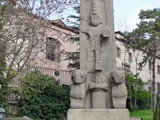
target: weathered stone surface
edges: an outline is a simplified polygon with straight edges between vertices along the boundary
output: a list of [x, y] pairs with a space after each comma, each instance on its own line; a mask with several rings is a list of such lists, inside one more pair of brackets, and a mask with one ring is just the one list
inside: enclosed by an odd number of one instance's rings
[[101, 108], [105, 109], [116, 108], [120, 109], [121, 108], [125, 108], [127, 94], [126, 87], [124, 81], [124, 74], [121, 75], [121, 72], [118, 71], [116, 65], [116, 49], [114, 32], [113, 15], [113, 0], [81, 0], [80, 5], [80, 14], [81, 12], [80, 19], [80, 70], [75, 72], [79, 73], [74, 75], [73, 84], [71, 87], [71, 91], [70, 95], [71, 99], [71, 108], [91, 109], [92, 108], [97, 109], [101, 109]]
[[118, 71], [114, 71], [111, 73], [111, 77], [112, 87], [111, 85], [112, 91], [111, 95], [112, 97], [113, 107], [116, 108], [126, 108], [127, 93], [127, 89], [125, 83], [125, 76], [124, 71], [120, 70], [116, 70]]
[[129, 120], [129, 111], [126, 109], [70, 109], [68, 112], [68, 119], [66, 120]]
[[85, 84], [86, 86], [86, 95], [84, 103], [84, 107], [88, 109], [93, 108], [111, 108], [113, 107], [112, 103], [111, 90], [110, 73], [116, 70], [116, 50], [114, 34], [113, 15], [113, 1], [111, 0], [81, 0], [80, 5], [81, 3], [80, 12], [81, 10], [80, 31], [80, 69], [86, 71], [87, 73]]
[[85, 79], [86, 81], [86, 73], [85, 71], [77, 70], [76, 70], [73, 76], [73, 85], [71, 85], [70, 98], [71, 104], [71, 108], [78, 108], [76, 109], [80, 108], [84, 108], [84, 101], [86, 94]]
[[33, 120], [29, 118], [30, 117], [25, 116], [22, 118], [6, 118], [6, 120]]
[[130, 120], [143, 120], [143, 118], [130, 118]]
[[108, 89], [108, 87], [105, 81], [106, 81], [106, 77], [101, 73], [103, 72], [97, 72], [95, 75], [94, 79], [89, 86], [90, 91], [91, 89], [92, 95], [92, 99], [91, 103], [92, 101], [91, 107], [94, 108], [106, 108], [106, 92]]

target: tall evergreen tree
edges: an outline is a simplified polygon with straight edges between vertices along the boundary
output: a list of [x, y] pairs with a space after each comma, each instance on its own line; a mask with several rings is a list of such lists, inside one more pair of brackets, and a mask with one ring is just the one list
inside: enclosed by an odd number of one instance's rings
[[[74, 29], [75, 29], [79, 30], [80, 20], [80, 8], [79, 3], [78, 5], [73, 7], [74, 11], [75, 9], [75, 14], [69, 15], [67, 21], [68, 19], [68, 23], [74, 26], [71, 27]], [[74, 68], [79, 69], [80, 68], [79, 55], [79, 50], [76, 51], [78, 52], [68, 52], [67, 54], [67, 58], [65, 59], [70, 60], [74, 61], [67, 66], [70, 68]], [[79, 36], [75, 36], [77, 37], [72, 37], [69, 39], [71, 43], [72, 42], [77, 42], [75, 43], [79, 44], [80, 39], [79, 41]]]
[[75, 14], [72, 14], [68, 16], [68, 20], [67, 18], [69, 24], [73, 25], [73, 27], [77, 27], [78, 28], [80, 24], [80, 8], [79, 4], [75, 6], [74, 5], [73, 9], [75, 12]]
[[143, 59], [139, 64], [139, 69], [142, 69], [145, 64], [149, 61], [153, 62], [152, 63], [152, 86], [153, 110], [155, 110], [156, 106], [156, 93], [155, 88], [156, 84], [155, 77], [155, 65], [156, 57], [158, 54], [159, 48], [160, 50], [159, 44], [160, 46], [160, 9], [156, 8], [152, 10], [141, 10], [139, 14], [139, 19], [141, 19], [141, 20], [138, 25], [137, 23], [137, 28], [132, 31], [133, 32], [128, 33], [126, 38], [128, 39], [131, 44], [131, 47], [135, 49], [142, 49], [144, 54], [144, 58]]

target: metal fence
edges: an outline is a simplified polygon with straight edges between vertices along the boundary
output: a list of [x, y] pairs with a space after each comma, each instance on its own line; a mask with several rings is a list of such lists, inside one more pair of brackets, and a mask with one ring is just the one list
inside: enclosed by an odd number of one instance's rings
[[[42, 73], [42, 74], [49, 75], [51, 77], [55, 78], [55, 80], [59, 81], [60, 85], [69, 85], [69, 87], [72, 83], [71, 76], [72, 78], [72, 71], [70, 70], [63, 70], [50, 68], [40, 67], [32, 67], [34, 66], [30, 67], [29, 68], [27, 71], [28, 72], [23, 73], [22, 72], [23, 76], [28, 73], [34, 71], [38, 71]], [[11, 84], [10, 82], [9, 87], [12, 89], [16, 89], [16, 90], [20, 89], [21, 83], [19, 79], [18, 80], [18, 76], [17, 78], [13, 78]]]
[[63, 70], [50, 68], [38, 67], [31, 67], [30, 66], [29, 71], [35, 71], [35, 70], [39, 71], [44, 74], [46, 75], [50, 75], [48, 76], [55, 78], [55, 80], [59, 81], [60, 85], [71, 85], [72, 83], [71, 76], [72, 78], [72, 71], [70, 70]]

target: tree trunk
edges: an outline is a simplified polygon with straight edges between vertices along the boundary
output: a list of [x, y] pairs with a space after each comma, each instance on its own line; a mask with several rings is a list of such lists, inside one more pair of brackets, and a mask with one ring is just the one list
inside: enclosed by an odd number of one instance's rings
[[152, 65], [152, 73], [153, 71], [152, 80], [152, 99], [153, 109], [154, 113], [156, 109], [156, 102], [157, 104], [156, 95], [156, 87], [155, 89], [156, 85], [155, 76], [156, 78], [155, 73], [155, 66], [156, 56], [156, 52], [154, 52], [153, 60]]
[[129, 92], [130, 91], [129, 95], [130, 93], [130, 102], [129, 100], [130, 104], [130, 109], [132, 109], [132, 105], [133, 107], [132, 102], [132, 92], [131, 88], [132, 90], [131, 85], [129, 85], [129, 90], [130, 88]]
[[[138, 70], [137, 65], [136, 63], [136, 75], [135, 88], [135, 97], [134, 104], [134, 108], [137, 108], [137, 96], [138, 84], [138, 79], [137, 81], [138, 75], [138, 71], [137, 73]], [[136, 62], [137, 64], [137, 59], [136, 58]]]

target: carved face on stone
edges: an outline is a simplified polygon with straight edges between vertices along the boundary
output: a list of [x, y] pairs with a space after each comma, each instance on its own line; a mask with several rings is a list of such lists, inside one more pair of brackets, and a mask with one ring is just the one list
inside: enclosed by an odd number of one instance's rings
[[99, 15], [92, 15], [91, 18], [91, 24], [94, 26], [99, 26], [97, 25], [101, 24], [101, 20]]
[[86, 72], [85, 71], [77, 70], [76, 70], [72, 78], [72, 81], [77, 84], [80, 84], [84, 82], [86, 77]]
[[106, 79], [106, 77], [101, 73], [96, 73], [95, 79], [97, 84], [102, 83], [104, 83]]
[[111, 73], [111, 82], [114, 84], [119, 84], [124, 82], [125, 80], [125, 75], [123, 71], [118, 70]]

